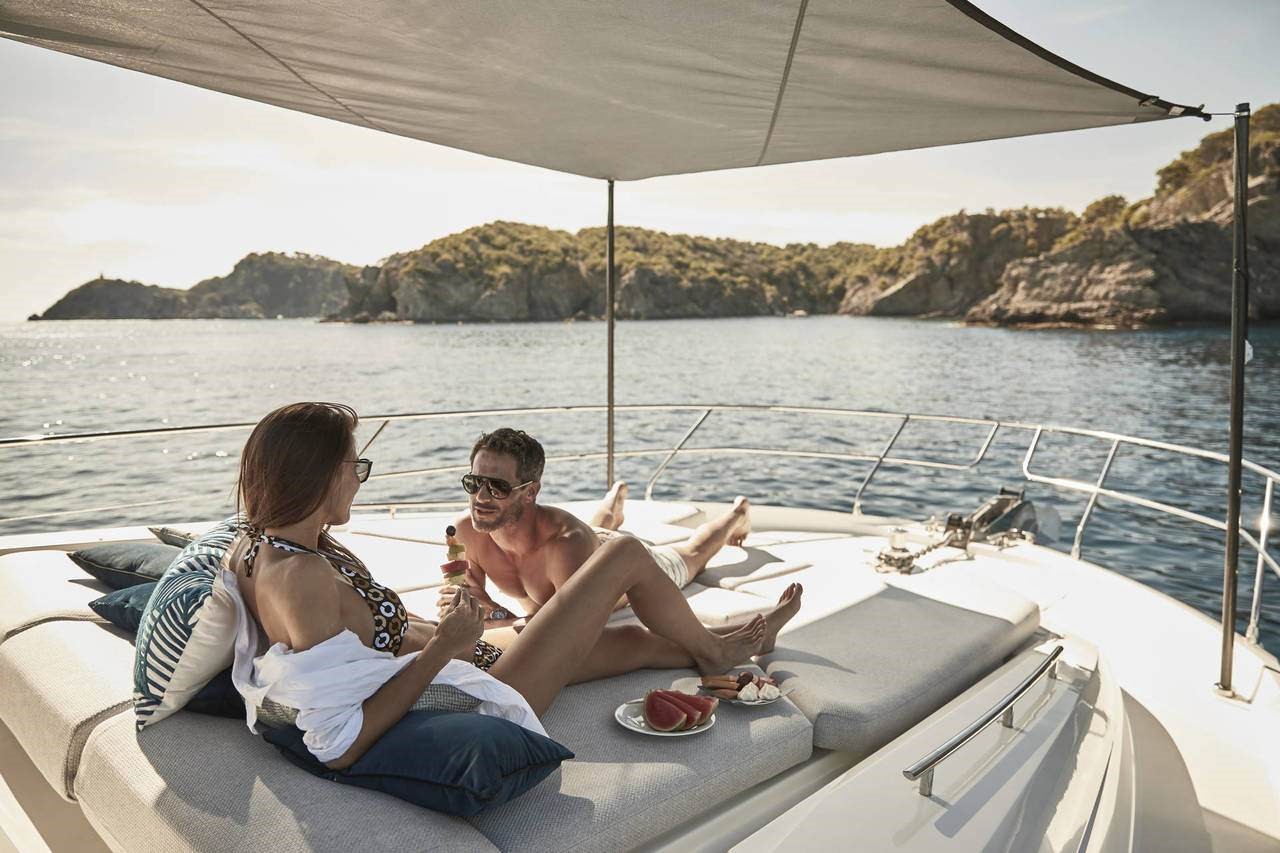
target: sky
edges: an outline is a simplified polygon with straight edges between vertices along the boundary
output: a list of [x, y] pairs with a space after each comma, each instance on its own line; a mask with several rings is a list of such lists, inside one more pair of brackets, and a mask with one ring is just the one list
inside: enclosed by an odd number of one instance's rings
[[[183, 288], [228, 271], [249, 252], [306, 252], [366, 265], [475, 225], [503, 218], [571, 230], [604, 224], [605, 183], [505, 162], [280, 109], [0, 39], [0, 322], [43, 311], [66, 291], [99, 275]], [[778, 243], [854, 241], [896, 246], [920, 226], [961, 209], [1056, 206], [1077, 210], [1111, 192], [1138, 199], [1154, 191], [1155, 171], [1211, 131], [1230, 127], [1229, 117], [1208, 123], [1185, 119], [830, 161], [619, 183], [616, 189], [616, 222], [668, 231]], [[1275, 56], [1280, 17], [1277, 0], [978, 0], [977, 6], [1034, 41], [1098, 74], [1169, 100], [1227, 112], [1242, 100], [1259, 107], [1280, 100], [1280, 65]]]

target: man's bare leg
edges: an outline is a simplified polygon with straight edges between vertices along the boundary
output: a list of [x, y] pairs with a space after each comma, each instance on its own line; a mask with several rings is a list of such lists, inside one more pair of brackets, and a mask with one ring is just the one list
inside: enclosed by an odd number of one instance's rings
[[[766, 628], [758, 654], [766, 654], [773, 651], [777, 636], [781, 629], [800, 610], [803, 587], [798, 583], [792, 583], [781, 593], [777, 606], [763, 615], [766, 621]], [[729, 633], [741, 629], [743, 622], [729, 625], [708, 628], [714, 633]]]
[[699, 526], [688, 540], [670, 546], [684, 558], [687, 570], [687, 576], [690, 581], [705, 568], [710, 559], [726, 545], [740, 545], [751, 531], [749, 500], [739, 495], [728, 512]]
[[612, 486], [602, 500], [590, 522], [592, 527], [618, 530], [624, 521], [624, 506], [628, 491], [628, 487], [625, 481], [618, 480]]
[[[571, 683], [578, 683], [612, 676], [644, 668], [657, 669], [686, 668], [694, 665], [693, 657], [675, 644], [639, 625], [606, 626], [595, 647], [574, 676]], [[731, 625], [708, 628], [712, 633], [725, 635], [746, 630], [752, 633], [761, 632], [761, 643], [758, 655], [773, 651], [778, 632], [800, 609], [803, 589], [799, 583], [792, 583], [781, 595], [777, 605], [771, 611]]]
[[700, 624], [679, 591], [654, 563], [642, 543], [630, 537], [619, 537], [603, 544], [530, 621], [490, 670], [490, 674], [521, 692], [536, 713], [546, 712], [562, 688], [573, 680], [598, 643], [617, 598], [626, 593], [638, 617], [651, 631], [683, 648], [702, 673], [720, 673], [755, 654], [764, 636], [759, 624], [723, 635], [713, 634]]

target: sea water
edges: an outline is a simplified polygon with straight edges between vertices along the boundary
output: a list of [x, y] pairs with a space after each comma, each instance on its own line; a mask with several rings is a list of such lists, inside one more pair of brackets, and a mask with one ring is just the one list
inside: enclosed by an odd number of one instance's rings
[[[951, 415], [1088, 428], [1226, 452], [1230, 334], [1222, 326], [1134, 331], [1020, 331], [891, 318], [808, 317], [623, 322], [617, 326], [617, 404], [784, 405]], [[362, 442], [378, 427], [377, 414], [604, 404], [606, 327], [599, 322], [467, 325], [349, 325], [299, 321], [72, 321], [0, 324], [0, 436], [152, 429], [195, 424], [253, 422], [277, 405], [302, 399], [348, 402], [362, 414]], [[229, 511], [244, 428], [219, 432], [0, 449], [0, 534], [215, 518]], [[714, 447], [784, 448], [850, 455], [877, 455], [902, 423], [898, 418], [745, 411], [713, 412], [655, 484], [654, 498], [724, 500], [743, 493], [762, 503], [848, 510], [870, 465], [849, 459], [696, 453]], [[524, 428], [542, 439], [550, 455], [603, 451], [606, 416], [593, 411], [391, 423], [368, 450], [376, 475], [360, 492], [359, 502], [464, 500], [456, 472], [385, 479], [377, 474], [463, 464], [477, 434], [503, 424]], [[1142, 580], [1218, 618], [1224, 534], [1104, 497], [1083, 536], [1083, 556]], [[1068, 551], [1088, 496], [1024, 481], [1021, 467], [1033, 432], [1011, 425], [999, 429], [981, 465], [963, 472], [885, 464], [862, 497], [864, 512], [920, 519], [973, 510], [1002, 485], [1023, 488], [1036, 505], [1062, 518], [1056, 546]], [[1121, 446], [1105, 485], [1216, 518], [1225, 515], [1226, 466]], [[1280, 470], [1280, 327], [1263, 327], [1250, 334], [1255, 356], [1247, 370], [1246, 457], [1272, 470]], [[618, 413], [618, 448], [651, 453], [618, 461], [618, 473], [643, 493], [644, 482], [702, 414], [699, 408]], [[891, 456], [967, 463], [981, 450], [989, 426], [912, 421], [902, 429]], [[1110, 448], [1110, 441], [1046, 434], [1030, 468], [1035, 474], [1095, 482]], [[595, 458], [549, 463], [542, 492], [548, 501], [597, 497], [605, 487], [605, 462]], [[1264, 582], [1263, 638], [1280, 651], [1280, 577]], [[1246, 527], [1258, 529], [1261, 479], [1245, 473]], [[1254, 551], [1242, 546], [1240, 608], [1247, 615], [1255, 567]], [[1273, 528], [1280, 519], [1280, 493], [1273, 504]]]

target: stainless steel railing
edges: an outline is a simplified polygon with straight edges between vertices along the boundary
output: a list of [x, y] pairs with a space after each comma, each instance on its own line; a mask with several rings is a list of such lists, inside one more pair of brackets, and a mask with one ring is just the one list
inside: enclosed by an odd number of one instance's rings
[[[1022, 474], [1027, 481], [1089, 496], [1077, 525], [1070, 554], [1081, 558], [1085, 533], [1102, 499], [1143, 508], [1220, 531], [1228, 529], [1226, 521], [1107, 486], [1114, 463], [1123, 449], [1134, 447], [1224, 464], [1229, 461], [1225, 454], [1109, 432], [990, 419], [807, 406], [725, 404], [642, 404], [615, 406], [617, 412], [694, 412], [694, 421], [674, 446], [662, 449], [586, 451], [549, 456], [547, 462], [606, 460], [611, 471], [614, 459], [662, 458], [646, 481], [644, 495], [651, 500], [656, 485], [678, 457], [739, 455], [820, 459], [871, 465], [851, 499], [851, 512], [861, 515], [865, 498], [875, 477], [887, 466], [954, 471], [974, 470], [985, 461], [999, 432], [1020, 431], [1031, 434], [1022, 462]], [[689, 447], [690, 440], [714, 416], [728, 413], [801, 415], [818, 418], [865, 419], [894, 422], [891, 435], [878, 452], [869, 453], [732, 445]], [[1046, 435], [1054, 434], [1109, 442], [1109, 450], [1096, 478], [1090, 482], [1032, 472], [1032, 464]], [[1279, 473], [1245, 459], [1243, 468], [1264, 480], [1263, 508], [1254, 533], [1241, 524], [1240, 538], [1256, 552], [1255, 577], [1246, 638], [1257, 642], [1263, 581], [1267, 566], [1280, 578], [1280, 561], [1269, 552], [1270, 515]], [[983, 427], [973, 454], [957, 460], [940, 460], [892, 453], [910, 424]], [[163, 436], [250, 430], [254, 422], [212, 424], [68, 434], [31, 435], [0, 439], [0, 452], [55, 444], [86, 443]], [[390, 423], [558, 414], [606, 413], [609, 408], [601, 404], [436, 412], [396, 413], [365, 418], [381, 424], [366, 446], [373, 443]], [[178, 499], [122, 504], [0, 518], [1, 523], [187, 502], [192, 496]], [[454, 464], [374, 473], [373, 480], [429, 476], [465, 472], [470, 466]], [[356, 505], [356, 509], [395, 511], [410, 508], [440, 508], [463, 505], [463, 501], [397, 501]]]
[[1058, 645], [1029, 675], [1004, 697], [962, 730], [925, 756], [902, 771], [904, 777], [911, 782], [919, 780], [919, 795], [926, 797], [932, 796], [934, 773], [937, 766], [976, 736], [999, 717], [1005, 728], [1012, 728], [1014, 724], [1014, 703], [1046, 675], [1051, 679], [1055, 677], [1053, 668], [1063, 651], [1063, 645]]

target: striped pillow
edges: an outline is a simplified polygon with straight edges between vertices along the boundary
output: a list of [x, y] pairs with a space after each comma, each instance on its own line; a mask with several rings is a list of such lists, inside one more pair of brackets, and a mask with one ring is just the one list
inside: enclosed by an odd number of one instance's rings
[[143, 614], [136, 641], [134, 705], [138, 730], [161, 720], [183, 707], [206, 683], [231, 664], [234, 653], [236, 612], [232, 599], [221, 583], [219, 569], [223, 557], [237, 534], [235, 517], [229, 518], [186, 546], [160, 578]]

